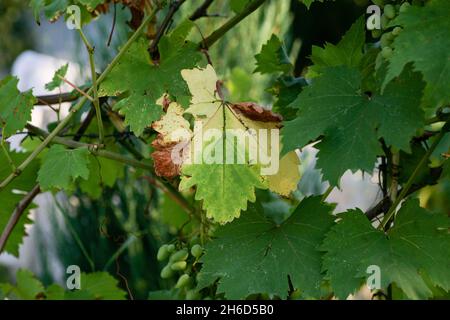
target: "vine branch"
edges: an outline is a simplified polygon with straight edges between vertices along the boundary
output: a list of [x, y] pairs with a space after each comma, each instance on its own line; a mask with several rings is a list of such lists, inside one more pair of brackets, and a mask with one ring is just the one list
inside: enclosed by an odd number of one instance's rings
[[[17, 170], [12, 173], [0, 183], [0, 191], [6, 187], [11, 182], [36, 158], [57, 135], [71, 120], [74, 114], [79, 111], [87, 100], [87, 97], [82, 97], [78, 103], [73, 107], [70, 114], [60, 122], [57, 126], [42, 142], [17, 168]], [[99, 84], [104, 80], [132, 44], [141, 34], [148, 23], [153, 19], [157, 11], [155, 8], [151, 14], [146, 17], [138, 29], [133, 34], [121, 49], [115, 57], [103, 72], [98, 79], [97, 82]], [[93, 89], [91, 87], [86, 94], [92, 93]]]
[[443, 127], [441, 131], [436, 137], [432, 144], [420, 161], [411, 175], [407, 181], [401, 192], [395, 200], [386, 214], [380, 224], [379, 229], [385, 230], [390, 220], [394, 217], [397, 207], [401, 201], [407, 194], [419, 172], [426, 163], [428, 159], [436, 148], [437, 146], [448, 130], [450, 126], [450, 122], [448, 120]]
[[236, 25], [260, 7], [266, 0], [254, 0], [248, 4], [243, 10], [243, 11], [236, 15], [230, 19], [224, 24], [201, 42], [205, 50], [211, 46], [225, 34]]
[[95, 109], [97, 120], [99, 136], [99, 143], [103, 145], [104, 139], [104, 130], [101, 112], [98, 94], [98, 87], [96, 69], [95, 71], [94, 47], [90, 44], [88, 40], [80, 27], [79, 32], [81, 37], [84, 43], [88, 53], [91, 72], [92, 86], [93, 96], [93, 104]]

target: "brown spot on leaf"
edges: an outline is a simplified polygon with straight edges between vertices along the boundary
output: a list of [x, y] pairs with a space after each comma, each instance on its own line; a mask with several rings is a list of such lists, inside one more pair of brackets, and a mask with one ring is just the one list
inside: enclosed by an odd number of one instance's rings
[[230, 106], [234, 111], [239, 113], [248, 118], [255, 121], [268, 122], [282, 122], [282, 116], [267, 109], [263, 108], [263, 107], [252, 102], [243, 102], [239, 103], [235, 103]]
[[173, 178], [180, 175], [181, 166], [173, 162], [172, 156], [172, 152], [177, 143], [172, 143], [168, 144], [164, 144], [162, 135], [158, 134], [157, 138], [152, 143], [152, 145], [155, 150], [151, 155], [154, 161], [155, 172], [159, 177]]

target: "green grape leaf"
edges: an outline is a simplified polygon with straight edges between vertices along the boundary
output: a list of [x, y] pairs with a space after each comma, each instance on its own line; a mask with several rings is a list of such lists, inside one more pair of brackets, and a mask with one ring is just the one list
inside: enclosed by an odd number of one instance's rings
[[431, 283], [446, 290], [450, 290], [450, 276], [448, 269], [450, 262], [450, 251], [449, 218], [443, 214], [431, 213], [419, 207], [419, 200], [413, 199], [403, 204], [397, 215], [394, 226], [386, 233], [375, 229], [365, 215], [359, 210], [353, 210], [340, 215], [340, 220], [327, 235], [321, 247], [325, 252], [323, 259], [323, 268], [337, 297], [344, 299], [350, 294], [356, 292], [370, 274], [366, 271], [369, 266], [379, 266], [381, 287], [386, 288], [389, 284], [394, 283], [411, 299], [421, 299], [430, 297], [432, 293], [422, 276], [426, 275]]
[[94, 11], [97, 6], [105, 2], [105, 0], [75, 0], [79, 3], [85, 6], [88, 10], [89, 11]]
[[[5, 188], [0, 191], [0, 230], [4, 230], [14, 210], [23, 197], [23, 193], [29, 192], [36, 185], [36, 174], [39, 168], [39, 164], [37, 160], [33, 160], [27, 168], [12, 182]], [[29, 224], [31, 222], [28, 217], [29, 210], [34, 206], [30, 205], [23, 213], [9, 237], [5, 247], [5, 251], [17, 257], [19, 253], [19, 248], [25, 235], [25, 224]], [[11, 168], [3, 152], [0, 152], [0, 181], [3, 181], [7, 176], [11, 174]], [[29, 155], [29, 153], [24, 153], [10, 152], [10, 156], [16, 165], [23, 162]]]
[[283, 73], [288, 73], [293, 70], [293, 66], [290, 61], [285, 48], [283, 44], [276, 35], [273, 34], [266, 44], [263, 45], [260, 53], [255, 56], [257, 68], [253, 72], [258, 72], [262, 74], [282, 72]]
[[9, 136], [24, 128], [27, 122], [31, 120], [31, 112], [36, 101], [35, 97], [32, 94], [31, 90], [22, 93], [16, 88], [19, 80], [15, 77], [9, 76], [0, 81], [0, 125], [3, 129], [3, 133], [5, 136]]
[[39, 295], [43, 295], [45, 291], [44, 287], [40, 281], [36, 279], [32, 272], [28, 270], [18, 269], [16, 276], [16, 283], [17, 281], [15, 293], [22, 299], [28, 300], [32, 300], [37, 299]]
[[207, 211], [207, 217], [211, 218], [220, 223], [227, 223], [240, 216], [241, 210], [246, 210], [248, 201], [253, 202], [256, 200], [255, 193], [255, 188], [266, 188], [257, 166], [251, 166], [228, 164], [198, 164], [194, 165], [185, 165], [182, 170], [183, 178], [179, 189], [184, 190], [197, 185], [195, 200], [203, 200], [203, 209]]
[[65, 12], [66, 9], [69, 4], [69, 0], [30, 0], [30, 7], [31, 7], [36, 21], [40, 24], [40, 13], [43, 11], [46, 19], [50, 20], [54, 20], [58, 18], [61, 14]]
[[307, 84], [306, 80], [301, 77], [297, 78], [290, 76], [283, 75], [274, 82], [271, 88], [268, 88], [267, 91], [277, 98], [273, 106], [273, 111], [281, 114], [284, 120], [291, 120], [296, 117], [297, 110], [291, 107], [291, 103], [296, 99], [302, 90]]
[[390, 25], [399, 25], [404, 29], [394, 40], [392, 45], [393, 53], [389, 60], [389, 67], [383, 85], [386, 86], [391, 80], [399, 75], [407, 64], [412, 62], [415, 70], [422, 72], [425, 80], [427, 84], [424, 93], [424, 98], [425, 104], [434, 107], [439, 107], [444, 105], [450, 103], [450, 88], [449, 84], [450, 74], [450, 37], [448, 36], [450, 32], [450, 2], [447, 0], [436, 0], [427, 2], [424, 7], [414, 6], [409, 7], [392, 21]]
[[34, 17], [37, 22], [40, 23], [40, 15], [42, 11], [46, 19], [53, 21], [57, 20], [61, 16], [66, 12], [67, 8], [71, 5], [81, 5], [81, 18], [83, 23], [89, 21], [91, 18], [86, 16], [91, 14], [89, 13], [94, 11], [97, 6], [105, 2], [105, 0], [30, 0], [30, 6], [33, 12]]
[[356, 170], [361, 169], [368, 172], [372, 171], [377, 155], [381, 152], [378, 137], [383, 137], [388, 145], [392, 145], [406, 151], [410, 150], [409, 140], [424, 123], [424, 113], [420, 107], [420, 101], [423, 84], [418, 73], [413, 73], [407, 68], [403, 74], [386, 88], [384, 94], [372, 93], [368, 94], [361, 92], [362, 80], [362, 75], [357, 69], [343, 66], [323, 68], [323, 75], [315, 79], [311, 85], [305, 88], [291, 105], [299, 109], [298, 117], [291, 121], [286, 122], [283, 133], [283, 151], [287, 152], [322, 137], [322, 141], [315, 146], [320, 150], [318, 157], [318, 167], [323, 169], [324, 178], [334, 185], [338, 183], [340, 177], [347, 169]]
[[82, 191], [90, 195], [94, 199], [98, 199], [101, 195], [105, 187], [113, 187], [117, 179], [123, 178], [124, 174], [124, 165], [116, 161], [100, 157], [90, 156], [88, 169], [89, 173], [89, 178], [86, 180], [80, 180], [79, 184]]
[[240, 13], [251, 1], [252, 0], [230, 0], [230, 2], [229, 4], [231, 9], [236, 13]]
[[320, 74], [322, 69], [327, 67], [343, 65], [351, 67], [358, 67], [361, 63], [363, 59], [363, 50], [365, 42], [365, 20], [363, 16], [355, 22], [342, 38], [336, 46], [327, 42], [323, 48], [313, 45], [311, 59], [314, 64], [313, 66], [309, 67], [308, 71], [307, 78], [312, 78]]
[[323, 2], [326, 0], [297, 0], [302, 3], [309, 9], [312, 4], [312, 3], [317, 2]]
[[86, 180], [89, 176], [89, 152], [87, 148], [67, 149], [60, 145], [53, 145], [43, 159], [43, 163], [38, 173], [38, 181], [42, 190], [49, 190], [54, 188], [67, 190], [71, 189], [74, 181], [79, 177], [80, 177]]
[[68, 69], [68, 64], [66, 64], [62, 66], [57, 70], [56, 71], [52, 79], [52, 81], [46, 84], [45, 83], [45, 88], [50, 91], [51, 91], [59, 87], [63, 84], [63, 80], [60, 77], [64, 78], [66, 76]]
[[19, 269], [16, 274], [16, 284], [15, 286], [8, 283], [0, 283], [0, 288], [8, 299], [17, 300], [30, 300], [43, 299], [45, 296], [45, 291], [44, 287], [40, 281], [36, 279], [34, 275], [30, 271], [23, 269]]
[[205, 254], [201, 260], [203, 267], [198, 276], [200, 288], [207, 286], [219, 278], [217, 293], [224, 293], [227, 299], [243, 299], [251, 294], [266, 293], [286, 298], [289, 290], [288, 276], [292, 282], [293, 286], [301, 291], [305, 297], [312, 297], [319, 298], [321, 294], [322, 275], [320, 270], [321, 266], [321, 254], [318, 247], [333, 223], [332, 207], [321, 202], [320, 197], [312, 197], [303, 200], [288, 219], [279, 225], [266, 218], [262, 213], [262, 208], [252, 205], [240, 219], [218, 229], [215, 235], [217, 237], [205, 246]]
[[158, 65], [151, 61], [147, 51], [147, 41], [143, 39], [138, 40], [128, 49], [120, 61], [100, 86], [99, 95], [104, 96], [116, 96], [122, 94], [127, 94], [125, 98], [116, 103], [114, 108], [125, 115], [125, 122], [136, 135], [141, 135], [145, 128], [149, 127], [152, 123], [160, 118], [163, 113], [162, 106], [156, 101], [167, 93], [179, 102], [188, 101], [190, 96], [188, 88], [180, 74], [181, 69], [191, 69], [200, 61], [201, 57], [196, 44], [184, 40], [194, 23], [183, 23], [168, 36], [163, 37], [159, 46], [161, 58]]
[[73, 291], [66, 292], [65, 298], [71, 300], [84, 300], [88, 299], [97, 300], [124, 300], [126, 296], [126, 292], [118, 287], [118, 281], [113, 277], [109, 274], [105, 272], [96, 272], [87, 274], [82, 272], [80, 281], [81, 285], [81, 289]]

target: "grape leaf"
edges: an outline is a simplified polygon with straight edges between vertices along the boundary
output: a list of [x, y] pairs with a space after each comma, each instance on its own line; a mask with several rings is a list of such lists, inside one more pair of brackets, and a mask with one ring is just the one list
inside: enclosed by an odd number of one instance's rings
[[365, 42], [365, 21], [363, 15], [355, 22], [342, 38], [338, 44], [334, 45], [330, 43], [325, 44], [324, 48], [313, 45], [311, 59], [314, 65], [308, 68], [307, 78], [312, 78], [321, 73], [321, 69], [326, 67], [344, 65], [351, 67], [357, 67], [361, 64], [363, 57], [363, 50]]
[[29, 271], [24, 269], [19, 269], [16, 274], [16, 285], [14, 286], [7, 283], [5, 284], [0, 284], [0, 287], [8, 299], [27, 300], [34, 300], [39, 298], [43, 298], [45, 290], [41, 282], [35, 278], [33, 274]]
[[16, 88], [19, 80], [15, 77], [9, 76], [0, 81], [0, 124], [3, 129], [3, 133], [5, 136], [9, 136], [24, 128], [27, 122], [31, 120], [31, 112], [36, 101], [35, 97], [32, 94], [31, 90], [22, 93]]
[[126, 298], [126, 293], [122, 290], [118, 288], [118, 281], [113, 277], [109, 274], [105, 272], [97, 272], [93, 273], [82, 273], [80, 281], [81, 285], [81, 289], [79, 290], [66, 292], [66, 299], [75, 300], [81, 299], [82, 300], [90, 299], [95, 300], [122, 300]]
[[59, 77], [65, 77], [67, 73], [68, 69], [68, 64], [66, 64], [62, 66], [57, 70], [56, 71], [52, 79], [52, 81], [46, 84], [45, 83], [45, 88], [50, 91], [51, 91], [59, 87], [63, 84], [63, 80]]
[[432, 284], [441, 287], [446, 290], [450, 290], [450, 277], [448, 270], [450, 263], [450, 236], [447, 231], [449, 226], [449, 218], [444, 214], [431, 213], [419, 207], [419, 200], [413, 199], [403, 204], [397, 215], [394, 226], [387, 234], [372, 227], [371, 223], [360, 210], [353, 210], [340, 215], [341, 220], [331, 230], [326, 236], [321, 248], [326, 252], [323, 258], [323, 269], [329, 279], [337, 297], [344, 299], [350, 294], [354, 293], [364, 282], [367, 275], [366, 271], [369, 266], [374, 265], [380, 267], [381, 275], [381, 287], [386, 288], [389, 284], [394, 283], [401, 288], [408, 297], [414, 299], [426, 298], [431, 295], [431, 291], [422, 277], [423, 273], [429, 277]]
[[126, 97], [116, 103], [114, 108], [125, 115], [125, 122], [137, 136], [143, 133], [144, 129], [160, 118], [163, 113], [162, 107], [157, 102], [164, 94], [168, 93], [175, 98], [181, 104], [189, 99], [189, 91], [187, 86], [180, 74], [180, 70], [193, 68], [201, 58], [196, 44], [183, 40], [193, 26], [193, 22], [183, 23], [168, 36], [162, 38], [159, 46], [161, 58], [158, 63], [151, 61], [147, 50], [147, 42], [144, 38], [136, 41], [127, 51], [105, 80], [100, 86], [99, 95], [104, 96], [115, 96], [126, 93]]
[[[261, 153], [275, 157], [279, 156], [279, 150], [275, 148], [279, 143], [269, 130], [278, 130], [280, 125], [281, 117], [253, 103], [242, 103], [232, 104], [224, 101], [218, 96], [217, 89], [218, 80], [213, 68], [209, 64], [205, 69], [183, 70], [182, 75], [187, 82], [192, 95], [191, 105], [185, 112], [194, 115], [195, 121], [192, 140], [188, 143], [189, 157], [185, 158], [181, 169], [182, 177], [179, 189], [183, 190], [197, 186], [195, 200], [203, 200], [203, 207], [207, 212], [207, 216], [220, 223], [229, 222], [240, 215], [240, 211], [246, 209], [248, 201], [255, 202], [255, 188], [265, 188], [272, 186], [274, 191], [286, 194], [292, 191], [294, 187], [290, 181], [289, 185], [281, 187], [278, 180], [274, 178], [271, 184], [267, 183], [269, 173], [263, 172], [263, 164], [260, 158]], [[267, 141], [262, 142], [261, 137], [255, 133], [261, 129], [266, 129]], [[250, 159], [250, 154], [259, 154], [259, 159]], [[283, 165], [291, 166], [291, 161], [283, 161]], [[231, 153], [233, 161], [228, 161]], [[291, 179], [300, 178], [297, 174]]]
[[393, 53], [389, 60], [389, 68], [383, 84], [385, 86], [394, 78], [398, 76], [409, 62], [413, 63], [415, 70], [422, 72], [425, 80], [427, 84], [424, 93], [424, 101], [434, 107], [440, 107], [450, 102], [450, 87], [449, 83], [450, 75], [450, 40], [449, 36], [450, 30], [450, 22], [449, 18], [450, 10], [450, 2], [447, 0], [435, 0], [427, 2], [424, 7], [414, 6], [409, 7], [392, 21], [390, 25], [399, 25], [404, 29], [394, 40], [392, 45]]
[[294, 192], [297, 188], [297, 184], [301, 177], [299, 168], [300, 162], [299, 158], [295, 152], [290, 152], [283, 157], [280, 161], [280, 167], [276, 175], [271, 175], [267, 177], [269, 189], [283, 196], [288, 197], [293, 190]]
[[249, 4], [251, 0], [230, 0], [230, 7], [235, 13], [239, 13]]
[[297, 0], [302, 3], [309, 9], [312, 3], [315, 2], [323, 2], [327, 0]]
[[67, 149], [60, 145], [53, 145], [43, 159], [43, 163], [38, 173], [38, 181], [42, 190], [49, 190], [54, 188], [67, 190], [71, 188], [74, 181], [79, 177], [80, 177], [86, 180], [89, 176], [89, 152], [87, 148]]
[[266, 44], [263, 45], [260, 53], [255, 56], [257, 68], [253, 71], [263, 74], [280, 72], [284, 73], [288, 73], [293, 70], [293, 66], [290, 61], [285, 48], [283, 44], [276, 35], [273, 34]]
[[217, 237], [205, 246], [205, 254], [201, 260], [203, 267], [198, 276], [200, 287], [205, 287], [219, 278], [218, 293], [224, 292], [227, 299], [242, 299], [251, 294], [260, 293], [266, 293], [285, 298], [289, 291], [288, 280], [289, 275], [294, 287], [299, 289], [305, 297], [320, 297], [321, 293], [320, 287], [322, 280], [322, 275], [320, 271], [321, 261], [321, 254], [318, 250], [318, 246], [333, 223], [332, 207], [322, 203], [319, 197], [305, 198], [288, 219], [280, 225], [275, 224], [264, 216], [261, 207], [252, 205], [240, 219], [218, 229], [215, 235]]
[[90, 156], [88, 169], [89, 173], [89, 178], [86, 180], [80, 180], [79, 184], [82, 191], [90, 195], [94, 199], [98, 199], [101, 195], [105, 187], [113, 187], [116, 181], [124, 176], [124, 165], [116, 161], [104, 158]]
[[296, 117], [296, 109], [290, 107], [291, 103], [296, 99], [301, 91], [307, 84], [306, 80], [301, 77], [297, 78], [290, 76], [282, 75], [275, 81], [271, 88], [268, 88], [267, 91], [277, 98], [273, 105], [273, 111], [279, 113], [283, 116], [283, 120], [291, 120]]
[[286, 122], [283, 134], [283, 147], [284, 152], [303, 146], [316, 139], [323, 136], [322, 141], [316, 146], [320, 151], [318, 155], [318, 166], [323, 169], [324, 178], [335, 186], [341, 175], [348, 169], [355, 170], [360, 169], [371, 172], [380, 149], [378, 138], [383, 137], [387, 143], [403, 150], [410, 151], [409, 140], [424, 123], [424, 113], [420, 107], [420, 101], [423, 84], [418, 74], [406, 69], [403, 74], [386, 88], [384, 94], [372, 93], [368, 95], [361, 92], [362, 76], [357, 69], [343, 66], [323, 68], [323, 75], [315, 79], [311, 85], [305, 88], [291, 105], [299, 109], [298, 117], [291, 121]]
[[[57, 19], [66, 12], [67, 8], [71, 5], [79, 5], [83, 6], [80, 9], [85, 11], [86, 13], [93, 12], [98, 5], [104, 3], [106, 0], [30, 0], [30, 6], [33, 12], [34, 17], [37, 22], [40, 23], [40, 13], [44, 11], [45, 18], [49, 20], [53, 21]], [[84, 12], [82, 10], [82, 21], [88, 17], [83, 16]]]
[[[10, 217], [17, 205], [23, 197], [23, 193], [29, 192], [33, 188], [36, 183], [36, 174], [39, 168], [39, 164], [37, 160], [33, 160], [23, 172], [12, 182], [5, 188], [0, 191], [0, 230], [4, 230], [4, 229], [8, 222]], [[5, 251], [17, 257], [19, 253], [19, 247], [22, 242], [25, 235], [25, 224], [31, 223], [28, 217], [29, 210], [34, 206], [30, 205], [24, 212], [20, 218], [7, 241], [5, 248]], [[0, 152], [0, 181], [2, 181], [11, 173], [11, 169], [3, 152]], [[15, 164], [22, 163], [29, 155], [29, 153], [24, 153], [10, 152], [10, 156]]]

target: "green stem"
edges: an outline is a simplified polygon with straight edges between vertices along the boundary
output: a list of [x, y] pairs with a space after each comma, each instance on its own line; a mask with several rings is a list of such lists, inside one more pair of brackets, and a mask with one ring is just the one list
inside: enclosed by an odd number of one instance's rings
[[406, 183], [402, 190], [400, 194], [395, 200], [384, 217], [378, 228], [381, 230], [385, 230], [386, 227], [390, 220], [394, 217], [397, 207], [401, 201], [407, 194], [417, 176], [422, 168], [426, 163], [428, 159], [436, 148], [439, 143], [444, 136], [447, 132], [450, 126], [450, 122], [448, 120], [441, 131], [436, 137], [432, 144], [420, 161]]
[[95, 110], [97, 118], [98, 127], [99, 135], [99, 143], [103, 145], [104, 139], [104, 129], [101, 112], [98, 94], [97, 73], [96, 75], [95, 65], [94, 52], [94, 48], [89, 42], [81, 28], [80, 27], [79, 32], [81, 37], [86, 47], [89, 56], [89, 60], [91, 72], [92, 84], [93, 97], [94, 97], [93, 103]]
[[59, 210], [63, 216], [67, 226], [68, 226], [69, 230], [80, 249], [82, 253], [88, 262], [92, 272], [96, 271], [95, 270], [95, 265], [93, 260], [88, 253], [88, 252], [81, 239], [72, 224], [67, 214], [66, 209], [62, 207], [58, 200], [56, 198], [53, 194], [53, 198], [56, 205]]
[[0, 133], [2, 134], [0, 141], [0, 144], [5, 156], [6, 157], [9, 164], [11, 168], [13, 173], [16, 172], [16, 168], [17, 169], [10, 155], [5, 143], [5, 139], [4, 132]]
[[392, 169], [391, 167], [392, 173], [392, 179], [390, 189], [390, 198], [393, 204], [396, 201], [398, 193], [398, 180], [399, 168], [400, 154], [398, 150], [393, 150], [392, 153]]
[[[72, 108], [71, 113], [58, 124], [58, 125], [26, 159], [18, 166], [16, 171], [4, 179], [0, 184], [0, 191], [4, 188], [18, 176], [46, 147], [71, 120], [74, 114], [76, 114], [83, 106], [87, 99], [84, 95], [77, 104]], [[100, 76], [97, 81], [99, 85], [107, 76], [136, 39], [140, 36], [148, 22], [152, 20], [157, 12], [156, 8], [150, 15], [145, 18], [141, 25], [120, 50], [116, 56], [107, 67]], [[91, 87], [87, 93], [90, 94], [94, 91]]]
[[[52, 139], [51, 144], [61, 144], [73, 149], [80, 148], [87, 148], [93, 155], [105, 158], [119, 162], [138, 168], [149, 170], [154, 170], [153, 166], [149, 163], [144, 162], [136, 160], [114, 152], [99, 149], [97, 144], [89, 144], [67, 139], [57, 136]], [[47, 139], [50, 134], [39, 128], [33, 126], [28, 123], [26, 127], [29, 132]]]
[[334, 188], [334, 186], [330, 185], [322, 196], [322, 201], [326, 201], [326, 200]]
[[202, 44], [204, 48], [208, 48], [214, 44], [218, 40], [226, 33], [236, 25], [261, 6], [266, 0], [254, 0], [247, 5], [243, 10], [243, 11], [233, 17], [229, 20], [223, 25], [209, 36], [203, 40], [201, 44]]
[[105, 265], [103, 269], [105, 271], [107, 271], [113, 262], [117, 259], [118, 259], [121, 254], [133, 243], [138, 239], [137, 236], [133, 235], [131, 235], [119, 248], [110, 258]]

